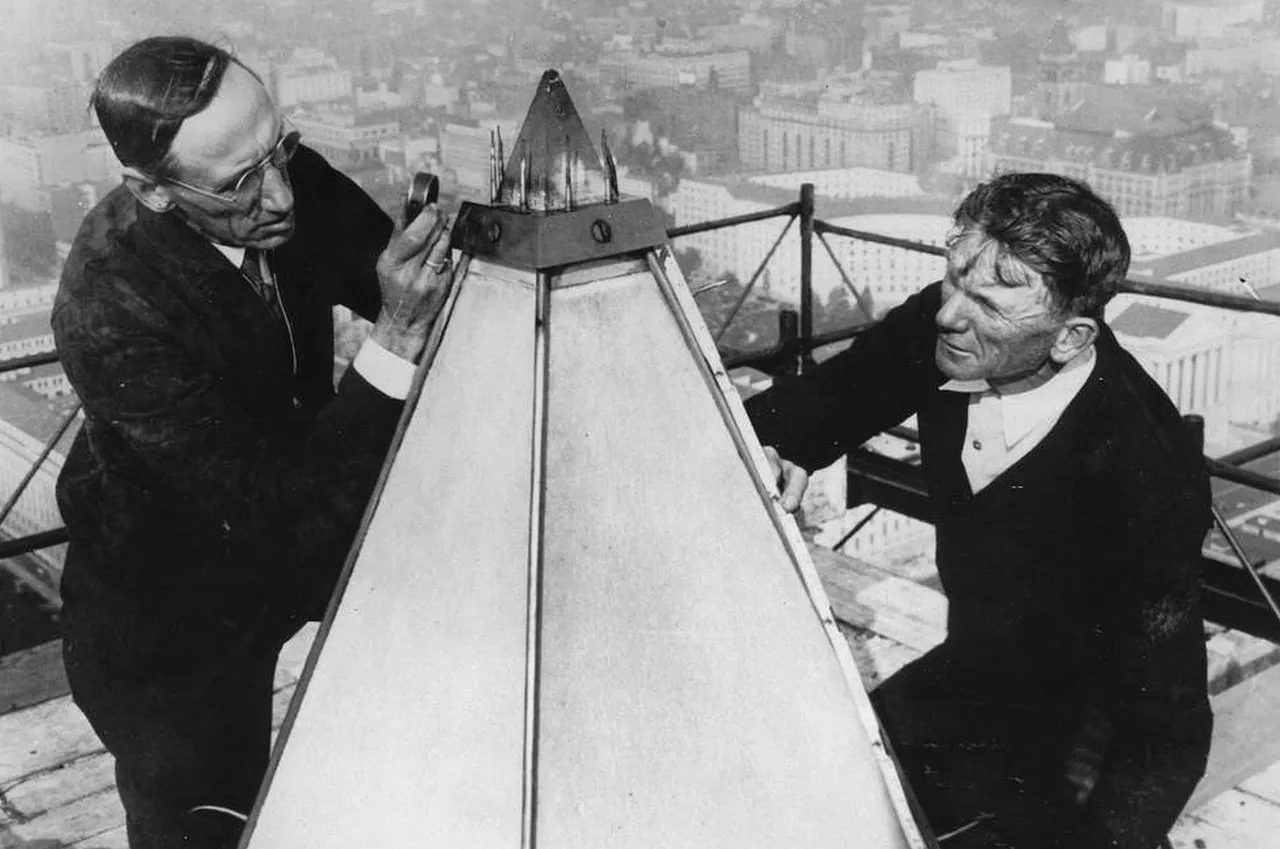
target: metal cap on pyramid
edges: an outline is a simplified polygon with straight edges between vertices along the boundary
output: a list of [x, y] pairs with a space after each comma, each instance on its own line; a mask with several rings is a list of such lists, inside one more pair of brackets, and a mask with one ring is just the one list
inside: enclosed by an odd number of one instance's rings
[[[596, 151], [558, 71], [548, 70], [542, 76], [509, 158], [501, 168], [491, 173], [491, 199], [498, 205], [514, 210], [547, 212], [570, 211], [582, 205], [616, 202], [618, 193], [612, 158], [602, 133], [602, 154]], [[494, 162], [502, 164], [501, 136], [490, 156]]]
[[635, 254], [664, 244], [667, 238], [660, 217], [646, 199], [619, 200], [615, 163], [602, 130], [600, 151], [595, 148], [559, 74], [554, 69], [543, 73], [509, 158], [504, 156], [503, 140], [497, 130], [491, 135], [490, 166], [490, 206], [465, 201], [458, 214], [451, 241], [454, 248], [466, 254], [520, 268], [546, 270], [604, 258]]

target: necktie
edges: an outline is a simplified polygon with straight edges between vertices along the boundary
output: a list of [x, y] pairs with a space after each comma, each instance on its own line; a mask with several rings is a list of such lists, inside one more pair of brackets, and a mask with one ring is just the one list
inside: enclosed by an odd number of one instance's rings
[[269, 309], [277, 318], [281, 317], [280, 309], [274, 284], [264, 277], [263, 257], [259, 250], [246, 247], [240, 270], [242, 274]]

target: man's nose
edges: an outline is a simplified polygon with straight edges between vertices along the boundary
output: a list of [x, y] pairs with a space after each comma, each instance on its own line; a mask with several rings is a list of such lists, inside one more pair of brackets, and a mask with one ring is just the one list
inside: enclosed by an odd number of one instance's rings
[[953, 290], [949, 297], [944, 299], [935, 317], [935, 321], [939, 329], [958, 332], [965, 329], [965, 318], [963, 306], [964, 296], [958, 288]]
[[274, 167], [267, 167], [263, 175], [262, 196], [262, 207], [268, 211], [286, 213], [293, 207], [294, 199], [290, 183], [281, 170]]

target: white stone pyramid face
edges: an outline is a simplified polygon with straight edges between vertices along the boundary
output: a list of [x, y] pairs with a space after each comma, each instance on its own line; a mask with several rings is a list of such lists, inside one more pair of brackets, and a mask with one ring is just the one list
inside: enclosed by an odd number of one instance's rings
[[[708, 341], [689, 300], [669, 300], [645, 262], [626, 258], [550, 276], [543, 399], [535, 354], [536, 273], [475, 261], [461, 280], [440, 343], [337, 605], [320, 636], [246, 844], [250, 847], [520, 847], [524, 830], [545, 847], [900, 847], [921, 845], [875, 737], [874, 722], [829, 618], [828, 608], [799, 537], [762, 492], [761, 459], [733, 394], [688, 330]], [[666, 264], [673, 292], [684, 292], [675, 263]], [[545, 432], [541, 469], [535, 447]]]
[[242, 846], [254, 849], [385, 847], [632, 849], [663, 847], [913, 849], [925, 846], [879, 738], [876, 722], [794, 522], [779, 510], [764, 459], [678, 269], [663, 249], [647, 249], [541, 271], [465, 255], [402, 433], [302, 679]]

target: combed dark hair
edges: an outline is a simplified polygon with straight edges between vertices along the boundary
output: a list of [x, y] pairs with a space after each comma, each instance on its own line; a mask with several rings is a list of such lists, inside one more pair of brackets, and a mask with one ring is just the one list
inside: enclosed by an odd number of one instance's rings
[[1058, 312], [1100, 318], [1104, 307], [1118, 290], [1127, 273], [1130, 259], [1130, 245], [1115, 210], [1082, 182], [1050, 173], [1012, 173], [998, 176], [972, 190], [955, 212], [955, 224], [962, 229], [977, 228], [1043, 276]]
[[105, 67], [96, 83], [91, 102], [106, 136], [121, 163], [153, 175], [163, 175], [171, 164], [169, 157], [170, 146], [184, 120], [206, 108], [218, 90], [228, 65], [236, 59], [225, 49], [186, 36], [161, 36], [144, 39], [128, 47]]

